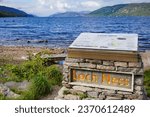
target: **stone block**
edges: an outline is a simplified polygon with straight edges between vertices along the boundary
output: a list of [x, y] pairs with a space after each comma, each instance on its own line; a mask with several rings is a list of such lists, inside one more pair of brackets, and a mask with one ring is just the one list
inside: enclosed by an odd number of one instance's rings
[[63, 100], [65, 99], [59, 96], [58, 96], [53, 99], [55, 100]]
[[80, 97], [76, 95], [68, 94], [69, 95], [65, 95], [64, 98], [64, 99], [69, 100], [79, 100], [80, 98]]
[[103, 65], [110, 66], [114, 66], [114, 62], [112, 61], [103, 61]]
[[105, 95], [101, 95], [101, 93], [98, 97], [99, 100], [103, 100], [107, 97]]
[[107, 96], [120, 98], [123, 98], [125, 96], [122, 94], [108, 94]]
[[116, 97], [107, 96], [106, 99], [107, 100], [122, 100], [122, 98]]
[[74, 91], [75, 90], [84, 92], [93, 91], [93, 89], [88, 87], [80, 86], [73, 86]]
[[62, 98], [64, 97], [64, 91], [68, 90], [69, 92], [69, 89], [65, 87], [62, 87], [58, 92], [58, 96]]
[[81, 61], [79, 59], [71, 58], [66, 58], [65, 61], [69, 63], [77, 63]]
[[142, 67], [142, 63], [140, 62], [129, 62], [128, 65], [128, 67], [138, 67], [138, 68]]
[[144, 91], [135, 91], [135, 94], [140, 95], [144, 95]]
[[118, 91], [117, 94], [130, 95], [132, 94], [132, 92], [124, 91]]
[[102, 89], [98, 88], [96, 88], [93, 90], [99, 93], [103, 92], [102, 91]]
[[65, 63], [66, 66], [69, 66], [72, 67], [70, 66], [75, 67], [79, 67], [79, 64], [77, 63]]
[[115, 69], [115, 67], [113, 66], [107, 66], [101, 65], [97, 65], [97, 69], [102, 70], [109, 71], [107, 70], [114, 71]]
[[88, 97], [92, 97], [97, 98], [98, 96], [98, 92], [92, 91], [91, 92], [87, 92]]
[[118, 67], [128, 67], [128, 66], [127, 62], [114, 62], [115, 66]]
[[80, 67], [85, 68], [92, 68], [92, 69], [96, 68], [96, 64], [88, 63], [80, 63]]
[[86, 98], [83, 100], [97, 100], [94, 98]]
[[107, 95], [117, 94], [116, 93], [116, 91], [114, 90], [103, 90], [102, 94]]
[[88, 63], [97, 64], [102, 64], [102, 61], [101, 60], [97, 60], [93, 59], [95, 60], [91, 59], [86, 59], [87, 64]]
[[126, 72], [132, 72], [138, 69], [134, 68], [131, 68], [121, 67], [117, 67], [117, 71]]
[[133, 100], [131, 99], [138, 99], [139, 95], [137, 94], [131, 94], [129, 95], [124, 95], [125, 98]]
[[135, 79], [135, 84], [138, 85], [143, 85], [144, 80], [143, 76], [136, 76]]
[[142, 75], [143, 77], [144, 73], [144, 69], [142, 68], [140, 69], [138, 69], [136, 74], [138, 75]]
[[135, 86], [135, 90], [137, 91], [141, 91], [144, 90], [144, 86]]

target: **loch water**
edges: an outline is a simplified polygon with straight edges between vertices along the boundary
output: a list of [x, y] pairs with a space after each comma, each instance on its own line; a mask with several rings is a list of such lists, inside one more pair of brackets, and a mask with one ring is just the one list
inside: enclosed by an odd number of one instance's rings
[[26, 17], [22, 18], [0, 18], [0, 45], [11, 46], [39, 46], [53, 48], [67, 48], [75, 39], [79, 34], [83, 32], [108, 33], [137, 33], [139, 36], [139, 50], [150, 50], [150, 17], [59, 17], [42, 17], [44, 18], [38, 17]]

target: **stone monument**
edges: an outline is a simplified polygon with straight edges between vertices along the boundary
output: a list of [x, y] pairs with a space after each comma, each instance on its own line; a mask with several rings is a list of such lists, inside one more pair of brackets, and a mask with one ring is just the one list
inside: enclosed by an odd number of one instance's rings
[[94, 33], [83, 33], [68, 47], [68, 55], [65, 60], [63, 73], [64, 77], [62, 82], [63, 86], [61, 90], [58, 92], [58, 96], [54, 99], [77, 100], [83, 99], [88, 100], [94, 99], [99, 100], [132, 100], [137, 99], [139, 100], [146, 99], [146, 94], [144, 90], [143, 80], [144, 78], [143, 64], [140, 56], [138, 50], [138, 34], [116, 34]]

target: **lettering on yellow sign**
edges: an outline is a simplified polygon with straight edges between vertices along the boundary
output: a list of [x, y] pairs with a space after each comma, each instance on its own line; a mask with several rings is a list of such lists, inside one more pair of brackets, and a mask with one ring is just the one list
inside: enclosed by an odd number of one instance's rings
[[102, 73], [102, 78], [101, 82], [104, 83], [115, 85], [125, 86], [129, 86], [129, 79], [123, 78], [113, 77], [112, 78], [110, 74], [108, 74]]
[[129, 79], [124, 77], [123, 79], [121, 75], [114, 75], [110, 73], [103, 73], [99, 74], [95, 72], [90, 72], [92, 73], [88, 72], [80, 71], [72, 70], [72, 77], [73, 81], [78, 81], [90, 83], [101, 84], [111, 86], [116, 86], [129, 87], [130, 85], [130, 81]]

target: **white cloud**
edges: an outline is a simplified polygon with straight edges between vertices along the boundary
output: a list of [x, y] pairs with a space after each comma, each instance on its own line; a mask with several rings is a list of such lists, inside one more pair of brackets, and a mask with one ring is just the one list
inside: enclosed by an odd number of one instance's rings
[[95, 1], [84, 1], [86, 2], [81, 2], [81, 4], [83, 7], [87, 7], [94, 8], [92, 7], [96, 8], [94, 7], [100, 7], [100, 3], [99, 3]]
[[0, 0], [0, 5], [3, 5], [12, 7], [17, 8], [23, 10], [28, 13], [40, 16], [48, 16], [55, 13], [59, 12], [74, 11], [92, 11], [104, 6], [108, 6], [118, 4], [130, 3], [145, 2], [149, 2], [149, 0]]

